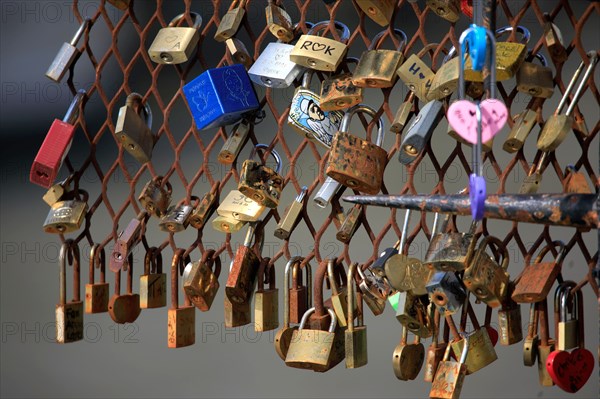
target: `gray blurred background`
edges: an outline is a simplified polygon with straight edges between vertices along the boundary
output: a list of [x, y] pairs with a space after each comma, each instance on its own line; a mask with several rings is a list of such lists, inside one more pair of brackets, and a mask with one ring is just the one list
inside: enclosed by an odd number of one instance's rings
[[[63, 41], [69, 40], [78, 27], [69, 1], [3, 1], [1, 5], [1, 177], [1, 311], [0, 392], [3, 397], [319, 397], [335, 398], [354, 397], [410, 398], [427, 397], [430, 385], [419, 377], [413, 382], [396, 381], [391, 366], [392, 353], [400, 338], [400, 328], [390, 307], [377, 319], [367, 312], [369, 364], [358, 370], [345, 370], [343, 364], [325, 374], [289, 369], [277, 356], [272, 345], [274, 333], [254, 333], [253, 324], [236, 330], [223, 328], [223, 288], [209, 313], [196, 313], [196, 345], [178, 350], [166, 349], [167, 309], [144, 311], [133, 325], [115, 325], [107, 314], [86, 315], [85, 342], [63, 345], [54, 344], [54, 306], [58, 299], [58, 238], [43, 233], [41, 227], [48, 209], [41, 199], [44, 190], [28, 182], [29, 167], [53, 119], [62, 117], [72, 97], [66, 83], [54, 84], [43, 75]], [[462, 398], [562, 398], [568, 396], [558, 388], [540, 388], [536, 369], [521, 365], [522, 343], [507, 347], [497, 346], [498, 361], [466, 379]], [[596, 355], [598, 315], [592, 290], [584, 287], [587, 346]], [[417, 191], [427, 193], [439, 182], [433, 165], [427, 157], [414, 174]], [[141, 45], [130, 23], [124, 24], [117, 41], [125, 63]], [[564, 262], [563, 274], [566, 279], [582, 280], [587, 267], [577, 246]], [[385, 180], [389, 192], [398, 192], [409, 178], [394, 156], [386, 170]], [[290, 248], [292, 255], [307, 255], [314, 244], [305, 225], [300, 225], [291, 237]], [[95, 132], [107, 115], [98, 97], [91, 97], [84, 111], [89, 130]], [[97, 58], [101, 58], [112, 40], [104, 24], [98, 23], [91, 29], [91, 46]], [[114, 59], [105, 66], [101, 78], [110, 99], [124, 79]], [[359, 261], [367, 259], [374, 251], [362, 227], [351, 242], [350, 257]], [[158, 174], [166, 173], [175, 157], [165, 140], [160, 140], [154, 152], [153, 163]], [[203, 161], [192, 140], [181, 153], [181, 163], [188, 180]], [[308, 150], [295, 167], [301, 184], [311, 184], [319, 170]], [[447, 170], [445, 191], [456, 192], [469, 181], [458, 160]], [[75, 87], [84, 89], [94, 83], [95, 71], [85, 56], [76, 64]], [[118, 152], [110, 133], [106, 131], [97, 148], [101, 165], [106, 170]], [[580, 157], [580, 147], [571, 133], [556, 153], [563, 167]], [[455, 143], [446, 134], [446, 120], [433, 135], [433, 151], [442, 160]], [[597, 13], [586, 22], [582, 37], [584, 47], [589, 50], [600, 48]], [[109, 196], [115, 205], [127, 198], [129, 187], [121, 171], [111, 177]], [[93, 219], [92, 237], [99, 242], [111, 231], [108, 214], [102, 207]], [[343, 250], [331, 226], [321, 240], [321, 257], [336, 256]], [[183, 103], [169, 121], [177, 138], [181, 138], [191, 122]], [[598, 122], [598, 105], [588, 92], [579, 102], [590, 129]], [[89, 145], [79, 129], [69, 156], [76, 167], [86, 158]], [[177, 75], [164, 68], [158, 82], [162, 96], [169, 97], [179, 86]], [[427, 20], [429, 41], [441, 39], [450, 25], [431, 13]], [[145, 94], [151, 79], [144, 66], [134, 70], [131, 89]], [[263, 27], [265, 1], [251, 1], [247, 14], [251, 24]], [[398, 13], [395, 24], [411, 37], [419, 26], [412, 13]], [[269, 112], [267, 120], [255, 129], [260, 142], [270, 142], [277, 127]], [[377, 234], [390, 215], [385, 209], [368, 209], [369, 223]], [[155, 2], [138, 0], [133, 10], [142, 25], [154, 10]], [[597, 369], [586, 386], [571, 398], [598, 398]], [[514, 240], [509, 247], [511, 257], [510, 272], [513, 277], [520, 272], [524, 261]], [[329, 18], [322, 1], [312, 0], [306, 19], [316, 21]], [[352, 28], [358, 23], [351, 1], [344, 1], [338, 17]], [[93, 172], [83, 175], [82, 185], [94, 199], [99, 194], [99, 180]], [[264, 256], [276, 253], [281, 242], [272, 236], [275, 220], [268, 224]], [[543, 227], [522, 225], [518, 229], [527, 247], [540, 233]], [[561, 191], [556, 173], [547, 171], [540, 192]], [[494, 147], [497, 161], [504, 168], [512, 158], [499, 147], [509, 129], [505, 128]], [[532, 43], [538, 40], [542, 31], [530, 10], [521, 21], [532, 30]], [[202, 238], [207, 247], [218, 247], [225, 237], [207, 227]], [[525, 173], [517, 167], [506, 183], [506, 192], [516, 192]], [[394, 113], [406, 94], [404, 85], [398, 82], [389, 100]], [[422, 232], [411, 246], [411, 256], [423, 257], [428, 244]], [[208, 62], [212, 53], [221, 57], [224, 46], [206, 39], [202, 49]], [[152, 220], [147, 236], [152, 246], [161, 243], [166, 237]], [[274, 93], [280, 113], [294, 94], [292, 88]], [[563, 13], [556, 22], [568, 42], [573, 38], [572, 26]], [[488, 223], [491, 232], [503, 238], [513, 224], [496, 221]], [[574, 53], [561, 71], [565, 82], [581, 60]], [[170, 1], [162, 5], [167, 19], [182, 12], [180, 2]], [[380, 90], [370, 90], [364, 101], [377, 108], [384, 100]], [[194, 8], [207, 20], [213, 11], [209, 1], [195, 1]], [[498, 177], [486, 163], [488, 193], [498, 190]], [[287, 125], [284, 130], [292, 153], [302, 140]], [[567, 228], [551, 228], [552, 238], [568, 241], [574, 231]], [[317, 229], [327, 213], [310, 204], [309, 213]], [[81, 15], [94, 15], [98, 1], [80, 1]], [[557, 91], [544, 105], [544, 118], [553, 112], [561, 94]], [[178, 234], [175, 240], [185, 248], [196, 236], [191, 230]], [[597, 234], [587, 233], [583, 238], [592, 255], [597, 249]], [[594, 139], [588, 155], [593, 166], [598, 167], [598, 137]], [[82, 289], [87, 279], [87, 256], [89, 246], [81, 246], [83, 268]], [[529, 98], [521, 95], [511, 109], [513, 116], [528, 103]], [[213, 159], [209, 161], [216, 179], [228, 172]], [[529, 138], [524, 151], [529, 161], [535, 154], [535, 139]], [[209, 189], [209, 183], [202, 177], [193, 192], [199, 196]], [[294, 20], [298, 20], [298, 10], [292, 1], [283, 2]], [[570, 2], [576, 16], [580, 15], [589, 2]], [[174, 199], [185, 195], [180, 180], [174, 179]], [[297, 194], [291, 189], [285, 189], [281, 204], [288, 204]], [[107, 5], [108, 14], [114, 25], [122, 12]], [[381, 29], [367, 18], [366, 26], [371, 37]], [[164, 119], [151, 99], [156, 127]], [[360, 39], [349, 55], [358, 56], [365, 49]], [[387, 233], [382, 245], [391, 245], [397, 239], [392, 231]], [[135, 173], [136, 161], [124, 155], [129, 172]], [[134, 271], [138, 275], [143, 254], [137, 251]], [[554, 9], [556, 1], [538, 2], [544, 10]], [[506, 2], [513, 13], [523, 4], [519, 1]], [[389, 132], [384, 146], [391, 147], [396, 137]], [[232, 246], [236, 248], [244, 233], [232, 236]], [[470, 218], [459, 218], [459, 228], [466, 228]], [[123, 226], [133, 215], [129, 209], [122, 217]], [[199, 132], [201, 137], [211, 137], [216, 129]], [[155, 23], [148, 38], [153, 38], [160, 27]], [[464, 29], [468, 21], [463, 17], [456, 29]], [[238, 37], [252, 48], [245, 32]], [[529, 308], [523, 306], [523, 321], [525, 325]], [[498, 27], [503, 25], [504, 14], [499, 11]], [[222, 258], [225, 266], [231, 261], [225, 252]], [[197, 65], [191, 78], [203, 71]], [[282, 288], [282, 273], [278, 274], [278, 286]], [[284, 260], [280, 259], [277, 270], [283, 270]], [[258, 95], [264, 95], [264, 88], [257, 87]], [[134, 291], [138, 289], [138, 278], [134, 278]], [[230, 182], [224, 190], [235, 188]], [[107, 277], [112, 287], [112, 272]]]

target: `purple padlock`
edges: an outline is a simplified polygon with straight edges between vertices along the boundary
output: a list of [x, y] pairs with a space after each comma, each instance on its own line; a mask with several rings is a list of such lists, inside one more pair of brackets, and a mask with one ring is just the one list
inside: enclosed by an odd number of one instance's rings
[[483, 219], [485, 205], [486, 191], [486, 184], [485, 180], [483, 176], [479, 176], [474, 173], [470, 175], [469, 182], [469, 195], [471, 204], [471, 208], [472, 218], [478, 221]]

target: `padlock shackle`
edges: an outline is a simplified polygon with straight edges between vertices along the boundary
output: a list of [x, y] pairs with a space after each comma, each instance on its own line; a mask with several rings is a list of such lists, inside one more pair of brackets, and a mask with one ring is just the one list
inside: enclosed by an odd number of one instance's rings
[[[344, 23], [337, 21], [333, 21], [334, 25], [337, 30], [341, 32], [340, 41], [345, 45], [349, 39], [350, 35], [350, 31], [348, 27]], [[310, 30], [308, 31], [307, 35], [315, 35], [319, 32], [326, 29], [330, 25], [330, 20], [325, 20], [314, 24]]]
[[[245, 237], [243, 245], [250, 248], [254, 246], [256, 243], [256, 224], [259, 222], [249, 222], [248, 225], [248, 230]], [[261, 239], [259, 247], [259, 253], [263, 251], [262, 250], [264, 245], [264, 230], [260, 235], [260, 239]], [[255, 239], [255, 243], [253, 244], [252, 245], [253, 238]]]
[[486, 42], [486, 51], [490, 50], [490, 55], [489, 59], [491, 65], [488, 65], [490, 73], [490, 98], [495, 99], [496, 97], [496, 43], [494, 35], [487, 29], [479, 27], [469, 26], [461, 35], [459, 39], [459, 71], [458, 94], [459, 100], [465, 100], [465, 80], [464, 76], [466, 41], [470, 34], [475, 33], [477, 29], [485, 29], [485, 33], [490, 43], [489, 47]]
[[[347, 277], [347, 321], [347, 328], [348, 332], [354, 332], [354, 304], [357, 300], [359, 287], [356, 283], [355, 276], [356, 271], [361, 270], [357, 262], [353, 262], [349, 267]], [[359, 327], [364, 325], [363, 317], [362, 312], [359, 312], [358, 321]], [[357, 287], [353, 287], [353, 282], [354, 284]]]
[[144, 257], [144, 269], [143, 274], [148, 276], [151, 272], [151, 265], [154, 252], [157, 248], [155, 247], [151, 247], [147, 249], [147, 250]]
[[[197, 29], [201, 26], [203, 21], [201, 15], [195, 12], [190, 12], [190, 16], [194, 18], [193, 19], [194, 23], [193, 22], [192, 28]], [[185, 13], [181, 13], [175, 17], [169, 22], [168, 27], [176, 27], [177, 23], [185, 17]]]
[[67, 253], [69, 249], [69, 245], [68, 240], [61, 245], [58, 259], [59, 261], [59, 305], [66, 305], [66, 271]]
[[[330, 258], [327, 263], [327, 271], [328, 279], [330, 283], [332, 294], [333, 295], [339, 295], [340, 293], [340, 288], [337, 283], [336, 278], [335, 271], [334, 269], [337, 265], [334, 258]], [[339, 278], [339, 273], [338, 276]]]
[[[173, 254], [171, 268], [171, 309], [178, 309], [179, 307], [178, 303], [179, 297], [179, 270], [181, 263], [182, 265], [184, 250], [182, 249], [176, 249]], [[189, 300], [186, 294], [186, 302], [190, 301]]]
[[[337, 327], [337, 318], [335, 312], [330, 308], [326, 308], [331, 318], [330, 326], [329, 327], [328, 332], [332, 333], [334, 332], [336, 327]], [[310, 315], [311, 314], [315, 312], [315, 307], [312, 307], [306, 311], [303, 315], [300, 324], [297, 331], [301, 331], [304, 327]]]
[[91, 23], [91, 18], [87, 17], [82, 21], [82, 22], [71, 40], [69, 44], [75, 48], [77, 44]]
[[[591, 51], [587, 53], [590, 63], [587, 68], [582, 79], [573, 96], [573, 98], [569, 105], [565, 114], [566, 116], [570, 116], [578, 102], [581, 95], [585, 87], [585, 84], [594, 70], [598, 60], [598, 53], [595, 51]], [[557, 112], [562, 109], [568, 98], [569, 94], [576, 82], [579, 75], [585, 64], [583, 60], [577, 69], [577, 70], [570, 82], [561, 100], [557, 109]]]
[[[402, 52], [406, 46], [408, 39], [406, 34], [402, 29], [394, 28], [392, 32], [401, 38], [400, 45], [396, 49], [397, 52]], [[380, 32], [374, 37], [369, 46], [367, 51], [376, 50], [383, 39], [383, 37], [390, 31], [387, 29]]]
[[133, 93], [129, 94], [126, 100], [126, 106], [132, 109], [139, 114], [143, 111], [143, 116], [149, 129], [151, 129], [152, 125], [152, 112], [150, 106], [146, 101], [145, 105], [141, 94], [135, 92], [131, 92]]
[[285, 328], [289, 328], [290, 322], [290, 308], [289, 310], [290, 302], [290, 297], [289, 293], [290, 285], [289, 281], [290, 275], [290, 270], [298, 263], [302, 262], [305, 258], [298, 256], [293, 256], [286, 264], [284, 270], [284, 307], [283, 311], [284, 315], [283, 326]]
[[519, 25], [513, 28], [513, 26], [508, 25], [500, 28], [496, 29], [495, 34], [495, 38], [498, 38], [504, 34], [508, 32], [516, 31], [516, 32], [521, 34], [521, 38], [520, 43], [523, 44], [528, 44], [530, 39], [531, 34], [529, 30], [524, 26]]
[[276, 282], [275, 269], [274, 265], [270, 263], [272, 258], [267, 257], [263, 257], [260, 262], [257, 275], [257, 291], [264, 291], [264, 284], [267, 283], [269, 284], [269, 290], [272, 290], [276, 288]]
[[302, 186], [301, 191], [297, 196], [295, 200], [297, 202], [302, 203], [307, 193], [308, 189], [308, 187], [306, 186]]
[[339, 132], [348, 132], [350, 122], [353, 115], [357, 113], [364, 113], [370, 115], [374, 119], [377, 117], [377, 125], [378, 129], [377, 139], [375, 144], [380, 147], [382, 147], [385, 135], [384, 123], [381, 117], [376, 116], [377, 112], [372, 108], [365, 104], [357, 104], [346, 111], [344, 116], [340, 125]]
[[100, 283], [105, 283], [105, 251], [103, 246], [100, 250], [100, 245], [96, 243], [91, 246], [90, 251], [88, 284], [95, 284], [95, 268], [99, 268], [101, 273]]
[[74, 125], [76, 121], [79, 116], [81, 104], [87, 95], [87, 92], [83, 89], [79, 89], [73, 98], [62, 120], [62, 121], [71, 125]]
[[400, 240], [399, 242], [398, 249], [399, 253], [404, 253], [404, 249], [407, 239], [408, 226], [410, 222], [410, 219], [412, 214], [412, 210], [408, 209], [409, 210], [406, 210], [404, 219], [402, 227]]
[[534, 264], [541, 263], [544, 257], [552, 248], [559, 247], [559, 252], [557, 257], [554, 262], [555, 262], [557, 267], [560, 267], [563, 261], [566, 254], [566, 247], [563, 241], [559, 240], [555, 240], [541, 249], [534, 261]]
[[459, 362], [461, 364], [465, 364], [468, 352], [469, 343], [470, 337], [471, 334], [467, 334], [461, 333], [461, 335], [463, 338], [464, 344], [463, 348]]
[[508, 250], [502, 241], [498, 238], [494, 236], [488, 235], [481, 241], [478, 247], [477, 251], [472, 259], [472, 262], [480, 258], [482, 254], [485, 254], [485, 250], [489, 245], [494, 244], [501, 252], [502, 258], [501, 267], [506, 273], [509, 263], [509, 254]]
[[208, 267], [217, 278], [220, 276], [222, 264], [219, 256], [216, 256], [216, 251], [211, 249], [204, 252], [200, 261]]
[[531, 50], [529, 50], [526, 59], [527, 62], [532, 62], [536, 59], [538, 59], [543, 67], [548, 67], [548, 63], [546, 57], [542, 54], [538, 52], [534, 54], [533, 55]]
[[[274, 158], [276, 162], [277, 167], [276, 165], [275, 173], [279, 174], [282, 168], [282, 162], [281, 158], [279, 154], [275, 149], [271, 149], [270, 151], [270, 155]], [[257, 151], [257, 149], [268, 149], [270, 145], [264, 144], [256, 144], [253, 148], [250, 155], [250, 159], [254, 159], [253, 158]]]
[[[556, 316], [555, 324], [557, 324], [561, 321], [567, 321], [567, 301], [570, 294], [570, 290], [576, 286], [576, 283], [572, 281], [564, 281], [555, 289], [554, 302], [554, 311]], [[575, 308], [574, 306], [572, 314], [576, 314]]]

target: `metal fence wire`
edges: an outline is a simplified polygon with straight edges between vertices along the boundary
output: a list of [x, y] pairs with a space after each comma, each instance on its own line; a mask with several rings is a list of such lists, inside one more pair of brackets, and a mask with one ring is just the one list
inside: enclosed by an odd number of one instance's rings
[[[75, 0], [72, 7], [77, 20], [91, 17], [91, 26], [84, 36], [80, 64], [86, 57], [95, 70], [96, 80], [86, 89], [89, 97], [97, 97], [108, 116], [96, 130], [91, 128], [81, 112], [76, 126], [89, 142], [89, 154], [77, 169], [68, 157], [65, 162], [69, 174], [74, 174], [73, 187], [86, 189], [82, 175], [96, 173], [101, 183], [101, 193], [90, 196], [85, 226], [73, 240], [81, 245], [99, 243], [109, 253], [119, 233], [141, 209], [137, 199], [141, 187], [150, 176], [162, 175], [166, 181], [185, 190], [185, 202], [191, 202], [191, 195], [200, 196], [212, 189], [222, 190], [221, 199], [226, 195], [225, 184], [238, 181], [242, 161], [233, 164], [221, 178], [209, 166], [231, 131], [231, 127], [215, 129], [216, 135], [196, 130], [189, 116], [182, 118], [183, 86], [201, 71], [234, 63], [224, 44], [218, 63], [209, 65], [204, 49], [213, 39], [213, 35], [230, 2], [217, 0], [202, 2], [203, 20], [198, 50], [187, 63], [175, 66], [154, 64], [150, 59], [146, 48], [153, 39], [156, 26], [166, 27], [173, 15], [164, 15], [165, 1], [137, 2], [122, 12], [103, 2], [92, 15], [82, 15], [83, 2]], [[268, 119], [276, 121], [278, 130], [261, 133], [261, 142], [277, 148], [287, 164], [294, 166], [303, 158], [314, 160], [320, 172], [312, 182], [301, 182], [293, 166], [285, 173], [284, 190], [299, 193], [303, 184], [308, 186], [308, 196], [312, 197], [324, 180], [326, 153], [304, 138], [299, 146], [288, 144], [290, 135], [295, 135], [287, 125], [289, 102], [282, 108], [276, 90], [267, 89], [259, 99]], [[132, 171], [114, 135], [116, 116], [125, 96], [134, 91], [140, 92], [146, 101], [152, 101], [155, 119], [162, 119], [151, 128], [158, 138], [153, 160]], [[565, 46], [570, 60], [589, 62], [582, 40], [583, 27], [600, 13], [600, 2], [586, 2], [584, 12], [577, 16], [568, 0], [558, 1], [551, 10], [541, 1], [509, 2], [498, 0], [496, 14], [515, 28], [528, 14], [526, 25], [543, 26], [546, 11], [552, 20], [565, 15], [573, 32], [572, 38]], [[423, 153], [408, 167], [399, 164], [396, 160], [402, 138], [399, 134], [388, 151], [388, 166], [407, 176], [406, 181], [397, 193], [418, 193], [414, 183], [415, 172], [425, 160], [435, 167], [438, 181], [430, 193], [446, 193], [445, 181], [450, 167], [457, 164], [469, 174], [471, 150], [460, 143], [444, 152], [434, 152], [429, 144]], [[438, 67], [446, 50], [457, 43], [461, 31], [438, 17], [421, 3], [399, 0], [396, 15], [389, 28], [394, 29], [394, 20], [418, 20], [418, 29], [409, 39], [404, 52], [408, 56], [432, 42], [427, 34], [432, 24], [446, 24], [447, 30], [433, 53], [433, 60], [427, 55], [426, 62]], [[364, 26], [372, 23], [354, 2], [339, 1], [327, 5], [321, 0], [284, 1], [286, 9], [299, 13], [299, 27], [306, 32], [312, 8], [324, 9], [323, 19], [335, 20], [341, 7], [351, 8], [356, 14], [347, 46], [366, 49], [372, 39]], [[597, 113], [588, 118], [589, 133], [574, 132], [579, 147], [570, 151], [575, 158], [560, 160], [551, 152], [545, 174], [555, 173], [561, 184], [566, 181], [565, 166], [573, 164], [598, 188], [597, 165], [590, 164], [590, 154], [598, 149], [590, 147], [600, 129]], [[369, 237], [373, 252], [361, 259], [351, 259], [349, 245], [345, 245], [339, 256], [348, 266], [352, 260], [367, 265], [375, 260], [382, 246], [390, 244], [389, 231], [400, 237], [401, 228], [396, 221], [396, 211], [389, 210], [389, 219], [383, 224], [370, 223], [367, 215], [374, 210], [365, 209], [361, 226]], [[307, 228], [315, 241], [303, 243], [311, 251], [305, 254], [306, 259], [320, 261], [327, 256], [321, 252], [322, 237], [332, 224], [339, 228], [336, 212], [339, 208], [339, 194], [323, 218], [311, 219], [305, 207], [299, 223]], [[495, 155], [502, 150], [498, 142], [493, 150], [486, 153], [483, 160], [498, 178], [497, 193], [505, 193], [508, 177], [517, 170], [521, 176], [526, 175], [541, 153], [537, 152], [534, 159], [527, 159], [522, 149], [502, 168]], [[516, 221], [502, 238], [505, 245], [516, 244], [523, 259], [554, 240], [549, 227], [545, 227], [531, 245], [532, 238], [523, 236]], [[275, 41], [262, 17], [251, 20], [245, 19], [240, 29], [249, 40], [246, 44], [255, 60], [268, 42]], [[160, 251], [184, 249], [186, 256], [198, 248], [200, 254], [206, 250], [201, 229], [193, 242], [182, 242], [178, 235], [170, 233], [158, 247]], [[586, 232], [573, 229], [572, 238], [566, 243], [568, 251], [580, 251], [591, 270], [599, 255], [587, 247], [583, 237]], [[383, 90], [383, 99], [380, 104], [369, 103], [388, 124], [393, 120], [397, 108], [389, 105], [391, 88]], [[140, 45], [128, 58], [124, 55], [117, 38], [125, 25]], [[126, 199], [111, 199], [111, 186], [117, 173], [124, 175], [130, 188]], [[96, 152], [96, 145], [111, 135], [119, 155], [108, 161]], [[197, 170], [183, 170], [181, 155], [184, 147], [196, 143]], [[103, 236], [93, 236], [90, 230], [97, 218], [107, 214], [112, 220], [112, 229]], [[167, 171], [158, 174], [153, 163], [168, 147], [176, 156]], [[563, 64], [555, 64], [555, 97], [561, 97], [570, 77], [562, 74]], [[600, 95], [592, 74], [585, 87], [586, 101], [592, 101], [596, 110], [600, 104]], [[499, 93], [514, 117], [516, 111], [512, 109], [518, 92], [499, 83]], [[102, 54], [90, 45], [90, 37], [111, 34], [112, 42]], [[432, 231], [423, 214], [418, 225], [410, 230], [409, 243], [421, 232], [429, 239]], [[291, 258], [290, 243], [284, 240], [271, 256], [271, 262]], [[262, 225], [278, 223], [286, 204], [282, 202], [279, 209], [270, 210], [261, 221]], [[187, 15], [181, 24], [194, 24], [189, 12], [195, 11], [191, 0], [181, 0], [178, 8]], [[543, 36], [533, 36], [528, 47], [534, 52], [547, 51]], [[227, 253], [233, 259], [231, 236], [226, 234], [215, 255]], [[139, 90], [136, 81], [146, 68], [152, 82], [146, 91]], [[172, 95], [166, 98], [158, 88], [164, 74], [169, 75]], [[589, 282], [597, 295], [597, 286], [590, 273], [582, 271], [579, 287]], [[185, 132], [174, 132], [173, 119], [190, 121]], [[155, 8], [142, 24], [135, 11], [142, 8]], [[108, 65], [116, 65], [122, 73], [113, 77], [102, 75]], [[268, 1], [248, 0], [246, 7], [263, 10]], [[482, 233], [496, 235], [492, 221], [483, 221]], [[76, 93], [73, 69], [67, 81], [72, 93]], [[250, 131], [250, 143], [257, 143], [256, 128]], [[574, 117], [581, 123], [584, 116], [577, 107]], [[543, 125], [542, 114], [538, 110], [538, 127]], [[150, 246], [145, 238], [142, 243], [146, 251]], [[382, 192], [387, 195], [388, 190], [384, 181]], [[211, 229], [209, 222], [203, 229]], [[332, 37], [339, 34], [331, 30]]]

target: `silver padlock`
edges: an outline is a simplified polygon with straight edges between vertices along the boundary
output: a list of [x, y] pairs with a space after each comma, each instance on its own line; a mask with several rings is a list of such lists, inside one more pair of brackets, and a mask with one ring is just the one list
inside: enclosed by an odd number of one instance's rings
[[186, 229], [189, 223], [189, 218], [194, 208], [192, 205], [187, 204], [183, 204], [171, 208], [167, 212], [161, 219], [159, 226], [160, 230], [171, 233], [174, 233], [182, 231]]
[[464, 302], [467, 294], [464, 285], [458, 278], [454, 272], [436, 272], [427, 284], [426, 287], [430, 300], [437, 308], [441, 314], [453, 314], [457, 312]]
[[91, 22], [91, 18], [85, 18], [72, 39], [69, 43], [65, 42], [61, 47], [45, 74], [48, 78], [56, 82], [60, 82], [67, 71], [79, 56], [82, 52], [76, 46]]
[[402, 142], [399, 152], [399, 161], [403, 164], [407, 165], [413, 162], [423, 150], [429, 141], [433, 132], [443, 117], [444, 113], [443, 103], [438, 100], [433, 100], [425, 104], [408, 128], [405, 136]]
[[340, 189], [343, 186], [339, 182], [335, 180], [330, 177], [327, 177], [313, 199], [316, 206], [322, 208], [326, 208], [332, 199]]

